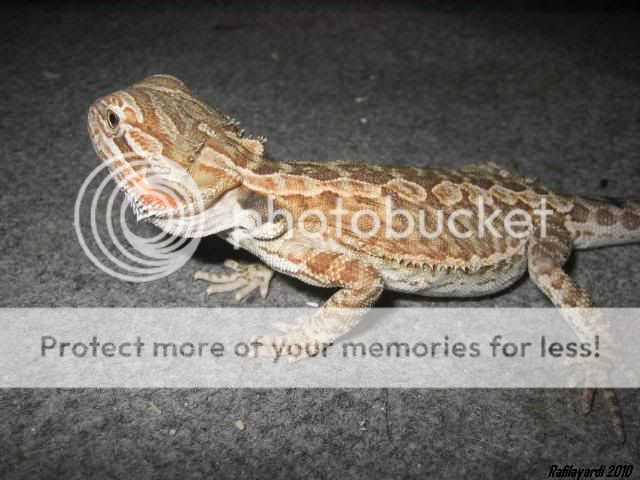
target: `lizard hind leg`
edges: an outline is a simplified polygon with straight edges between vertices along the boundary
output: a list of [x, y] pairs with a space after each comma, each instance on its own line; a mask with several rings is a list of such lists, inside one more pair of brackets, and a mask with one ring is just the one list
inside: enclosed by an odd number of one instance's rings
[[[565, 263], [571, 251], [571, 235], [562, 225], [550, 223], [546, 235], [541, 235], [539, 229], [535, 230], [530, 241], [528, 253], [528, 262], [529, 274], [533, 281], [560, 311], [562, 316], [580, 338], [591, 337], [596, 326], [602, 327], [606, 321], [603, 317], [602, 312], [594, 308], [594, 304], [588, 292], [577, 286], [563, 269]], [[605, 388], [601, 390], [608, 407], [615, 434], [620, 441], [624, 443], [625, 435], [622, 414], [614, 389]], [[596, 390], [592, 388], [583, 389], [581, 405], [583, 413], [588, 414], [591, 410]]]
[[231, 271], [222, 273], [212, 273], [201, 271], [194, 272], [194, 280], [204, 280], [212, 283], [206, 289], [205, 299], [214, 294], [226, 292], [235, 291], [235, 300], [240, 301], [249, 295], [254, 290], [258, 289], [262, 298], [266, 298], [269, 289], [269, 285], [274, 273], [271, 269], [260, 263], [248, 264], [241, 264], [233, 260], [226, 260], [223, 265]]

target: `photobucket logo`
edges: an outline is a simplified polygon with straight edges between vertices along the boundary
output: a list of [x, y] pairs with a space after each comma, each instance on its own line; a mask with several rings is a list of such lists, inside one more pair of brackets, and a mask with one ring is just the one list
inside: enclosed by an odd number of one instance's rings
[[268, 199], [267, 223], [274, 225], [282, 222], [286, 223], [285, 236], [291, 238], [294, 231], [306, 238], [322, 238], [331, 227], [331, 234], [340, 239], [345, 232], [350, 236], [354, 235], [363, 239], [377, 237], [398, 240], [406, 239], [416, 234], [427, 239], [435, 239], [445, 234], [464, 240], [474, 237], [481, 239], [487, 237], [525, 239], [535, 227], [539, 228], [539, 235], [544, 238], [547, 231], [547, 217], [553, 214], [553, 210], [547, 208], [546, 200], [542, 198], [538, 206], [529, 210], [517, 208], [505, 211], [499, 208], [488, 208], [484, 199], [480, 196], [471, 209], [467, 208], [453, 209], [449, 211], [419, 209], [410, 211], [395, 206], [392, 197], [387, 196], [378, 210], [362, 209], [351, 211], [344, 209], [342, 200], [338, 197], [334, 207], [327, 211], [316, 209], [303, 210], [295, 219], [290, 211], [275, 204], [273, 198]]
[[[197, 188], [189, 176], [177, 175], [168, 161], [156, 162], [119, 156], [102, 163], [93, 170], [84, 181], [76, 198], [74, 214], [74, 226], [81, 247], [92, 263], [106, 273], [119, 279], [132, 282], [149, 282], [169, 275], [184, 265], [192, 256], [199, 243], [199, 239], [191, 239], [178, 235], [170, 235], [162, 231], [156, 233], [154, 228], [137, 222], [135, 232], [127, 222], [127, 211], [130, 204], [138, 220], [159, 217], [186, 216], [201, 211], [202, 207]], [[119, 193], [123, 189], [128, 199]]]

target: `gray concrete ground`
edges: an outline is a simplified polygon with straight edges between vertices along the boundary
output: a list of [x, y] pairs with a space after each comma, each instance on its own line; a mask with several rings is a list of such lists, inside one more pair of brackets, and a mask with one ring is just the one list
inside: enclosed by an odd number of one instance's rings
[[[361, 159], [379, 163], [456, 166], [471, 162], [494, 161], [541, 179], [559, 190], [609, 196], [638, 195], [640, 176], [640, 72], [638, 18], [631, 15], [485, 12], [465, 8], [449, 14], [403, 2], [375, 6], [261, 7], [259, 14], [240, 6], [221, 8], [195, 6], [27, 7], [3, 7], [0, 37], [2, 95], [0, 106], [1, 305], [5, 307], [66, 306], [203, 306], [202, 286], [191, 283], [192, 272], [204, 268], [217, 272], [232, 250], [216, 238], [204, 241], [194, 258], [172, 276], [149, 284], [128, 284], [100, 272], [83, 254], [72, 228], [73, 203], [80, 184], [98, 162], [85, 131], [86, 109], [94, 98], [154, 73], [171, 73], [181, 78], [209, 103], [239, 119], [250, 133], [269, 137], [268, 154], [277, 159]], [[551, 390], [72, 390], [7, 390], [0, 392], [0, 478], [138, 478], [329, 477], [546, 478], [551, 463], [581, 466], [633, 462], [640, 472], [640, 416], [638, 391], [619, 391], [629, 439], [625, 445], [617, 445], [601, 397], [588, 418], [579, 413], [576, 392]], [[579, 253], [570, 264], [575, 279], [590, 290], [601, 307], [638, 307], [640, 245]], [[548, 302], [527, 279], [503, 295], [469, 301], [434, 300], [385, 293], [382, 306], [548, 306]], [[248, 305], [299, 306], [324, 300], [328, 293], [278, 275], [267, 300], [249, 299]], [[233, 306], [233, 298], [222, 295], [210, 300], [209, 306]], [[244, 432], [233, 426], [238, 418], [246, 419]]]

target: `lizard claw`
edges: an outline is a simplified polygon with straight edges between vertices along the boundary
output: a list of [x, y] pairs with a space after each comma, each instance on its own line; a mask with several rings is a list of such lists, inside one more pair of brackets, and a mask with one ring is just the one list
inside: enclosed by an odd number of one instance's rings
[[596, 390], [592, 388], [588, 388], [583, 390], [581, 399], [580, 403], [582, 412], [585, 416], [591, 412], [593, 406]]
[[213, 283], [206, 288], [205, 301], [211, 295], [226, 292], [235, 291], [234, 299], [238, 302], [248, 296], [253, 290], [258, 289], [261, 297], [266, 298], [269, 288], [270, 281], [273, 276], [274, 272], [270, 269], [262, 264], [257, 263], [251, 264], [241, 264], [234, 260], [228, 260], [224, 261], [224, 266], [232, 271], [223, 273], [212, 273], [201, 271], [194, 272], [193, 280], [203, 280]]

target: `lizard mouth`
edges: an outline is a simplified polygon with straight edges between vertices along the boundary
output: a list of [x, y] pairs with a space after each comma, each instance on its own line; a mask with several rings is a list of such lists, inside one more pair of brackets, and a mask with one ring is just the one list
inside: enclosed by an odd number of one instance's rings
[[197, 187], [188, 175], [177, 175], [170, 169], [146, 160], [137, 160], [133, 161], [124, 161], [109, 166], [112, 177], [126, 196], [138, 220], [150, 220], [192, 215], [199, 211], [201, 206], [201, 199]]
[[113, 169], [111, 174], [125, 194], [138, 220], [152, 219], [155, 217], [164, 217], [171, 216], [178, 208], [182, 203], [179, 195], [169, 188], [166, 181], [162, 181], [160, 177], [153, 175], [149, 176], [129, 175], [123, 175], [121, 169]]

